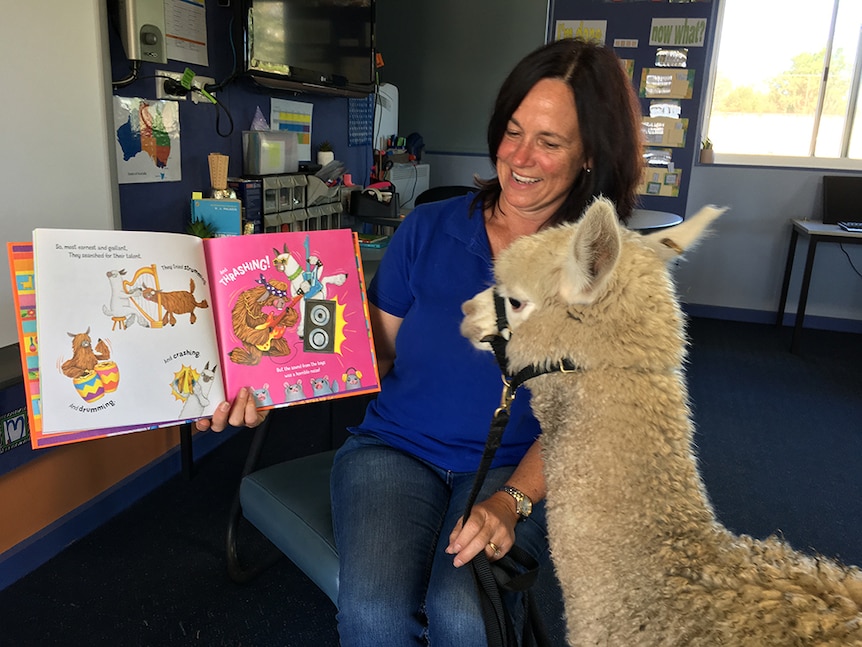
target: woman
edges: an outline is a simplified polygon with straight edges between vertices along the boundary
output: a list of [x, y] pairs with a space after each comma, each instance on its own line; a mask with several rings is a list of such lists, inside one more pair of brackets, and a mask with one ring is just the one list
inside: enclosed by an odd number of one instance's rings
[[[543, 499], [545, 494], [538, 424], [530, 412], [528, 391], [522, 390], [513, 404], [509, 426], [467, 524], [460, 523], [502, 386], [493, 355], [476, 351], [459, 333], [461, 304], [491, 283], [493, 259], [516, 238], [576, 218], [597, 194], [612, 198], [624, 222], [630, 216], [641, 174], [639, 106], [629, 80], [611, 49], [577, 40], [561, 40], [539, 48], [521, 61], [502, 84], [488, 129], [489, 152], [498, 176], [480, 183], [477, 194], [419, 206], [396, 231], [369, 289], [370, 312], [383, 389], [336, 456], [332, 474], [333, 519], [340, 560], [339, 631], [342, 645], [478, 645], [487, 643], [475, 582], [465, 565], [482, 550], [493, 561], [505, 555], [516, 542], [543, 565], [536, 593], [556, 599], [549, 623], [561, 637], [561, 605], [548, 554]], [[256, 424], [259, 417], [244, 393], [212, 419], [213, 430], [226, 424]]]

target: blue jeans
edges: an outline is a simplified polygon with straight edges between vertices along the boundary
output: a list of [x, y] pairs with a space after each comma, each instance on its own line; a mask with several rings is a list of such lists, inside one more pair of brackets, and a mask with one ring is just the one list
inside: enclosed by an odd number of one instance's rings
[[[473, 484], [475, 473], [453, 473], [436, 467], [392, 447], [369, 435], [351, 435], [335, 457], [331, 480], [334, 532], [340, 560], [340, 581], [338, 603], [338, 628], [342, 647], [381, 647], [430, 644], [434, 647], [479, 647], [487, 644], [477, 589], [469, 566], [454, 568], [452, 555], [444, 553], [450, 533], [463, 512]], [[537, 502], [529, 519], [516, 525], [517, 544], [529, 552], [542, 564], [539, 582], [533, 586], [541, 606], [548, 611], [545, 624], [563, 643], [562, 599], [548, 555], [544, 504]], [[483, 500], [506, 482], [514, 467], [490, 469], [478, 500]], [[519, 617], [521, 604], [510, 604], [513, 617]]]

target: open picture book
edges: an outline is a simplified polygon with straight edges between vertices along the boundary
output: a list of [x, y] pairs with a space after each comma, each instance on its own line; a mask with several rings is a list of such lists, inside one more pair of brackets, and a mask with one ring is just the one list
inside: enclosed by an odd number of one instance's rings
[[251, 388], [261, 409], [378, 392], [379, 381], [356, 233], [346, 229], [274, 233], [204, 239], [182, 234], [128, 231], [35, 229], [32, 242], [7, 244], [27, 397], [32, 447], [37, 448], [183, 423], [211, 415], [223, 400], [232, 400], [242, 387]]

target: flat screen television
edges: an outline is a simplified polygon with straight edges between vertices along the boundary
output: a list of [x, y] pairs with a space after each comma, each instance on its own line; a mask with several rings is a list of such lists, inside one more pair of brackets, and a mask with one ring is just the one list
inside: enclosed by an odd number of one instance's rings
[[373, 91], [376, 76], [374, 30], [375, 0], [248, 0], [245, 35], [246, 71], [255, 81], [268, 87], [351, 96], [364, 96]]

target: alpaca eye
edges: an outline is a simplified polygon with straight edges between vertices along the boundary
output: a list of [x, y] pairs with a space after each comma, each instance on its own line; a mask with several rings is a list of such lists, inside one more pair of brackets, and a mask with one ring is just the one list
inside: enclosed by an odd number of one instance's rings
[[520, 301], [509, 296], [508, 301], [511, 307], [515, 312], [519, 311], [523, 307], [523, 303]]

